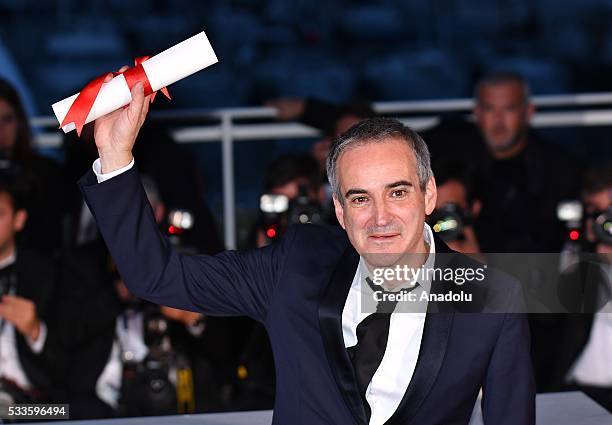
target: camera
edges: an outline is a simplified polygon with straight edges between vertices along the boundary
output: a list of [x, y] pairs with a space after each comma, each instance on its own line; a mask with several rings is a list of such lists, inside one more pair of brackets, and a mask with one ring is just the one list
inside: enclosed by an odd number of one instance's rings
[[427, 220], [433, 231], [435, 233], [445, 242], [460, 241], [464, 239], [464, 235], [463, 231], [465, 226], [471, 224], [472, 216], [470, 211], [462, 208], [458, 205], [454, 203], [448, 203], [439, 208], [435, 209]]
[[573, 242], [578, 241], [582, 232], [583, 224], [583, 206], [581, 202], [577, 200], [561, 201], [557, 206], [557, 216], [558, 220], [565, 224], [566, 232], [565, 240], [566, 238]]
[[567, 230], [568, 238], [572, 241], [578, 241], [581, 237], [582, 233], [587, 230], [588, 225], [595, 239], [594, 243], [600, 243], [612, 245], [612, 206], [604, 210], [596, 211], [585, 215], [583, 206], [580, 201], [572, 200], [574, 201], [565, 201], [558, 204], [557, 211], [557, 218], [564, 223]]
[[143, 361], [136, 361], [130, 352], [122, 352], [123, 372], [122, 389], [119, 412], [125, 416], [161, 415], [176, 414], [177, 399], [176, 388], [170, 377], [174, 367], [174, 355], [168, 333], [168, 321], [161, 313], [156, 305], [144, 303], [140, 307], [144, 315], [143, 322], [144, 340], [149, 352]]
[[609, 245], [612, 245], [612, 207], [607, 208], [609, 209], [603, 211], [599, 211], [589, 215], [590, 218], [593, 218], [591, 228], [595, 237], [598, 242]]
[[275, 194], [263, 194], [260, 198], [260, 203], [261, 225], [267, 239], [270, 241], [274, 240], [283, 233], [288, 226], [292, 224], [304, 224], [311, 223], [316, 224], [323, 223], [324, 219], [324, 213], [322, 208], [319, 203], [313, 201], [309, 198], [307, 189], [304, 185], [300, 185], [298, 195], [296, 198], [290, 200], [287, 196]]
[[119, 411], [121, 416], [135, 416], [176, 414], [176, 388], [169, 378], [169, 363], [148, 358], [142, 362], [129, 362], [124, 364], [122, 388]]
[[195, 216], [192, 211], [185, 209], [174, 209], [169, 211], [167, 218], [167, 233], [170, 241], [180, 252], [188, 254], [194, 254], [198, 253], [196, 248], [192, 246], [188, 243], [191, 232], [194, 226]]

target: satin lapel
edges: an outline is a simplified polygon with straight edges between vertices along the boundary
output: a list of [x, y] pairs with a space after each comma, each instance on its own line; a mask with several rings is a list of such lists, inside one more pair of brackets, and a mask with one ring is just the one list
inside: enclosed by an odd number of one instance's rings
[[344, 344], [342, 328], [342, 313], [359, 261], [359, 256], [350, 245], [342, 256], [332, 275], [330, 281], [324, 290], [318, 310], [320, 328], [330, 367], [339, 389], [358, 424], [366, 424], [367, 420], [361, 397], [359, 392], [353, 367]]
[[[418, 410], [430, 391], [438, 375], [445, 357], [448, 342], [451, 331], [454, 315], [453, 311], [443, 312], [447, 310], [436, 303], [429, 303], [416, 367], [408, 387], [395, 413], [385, 424], [391, 425], [396, 424], [407, 424], [414, 418]], [[435, 263], [436, 267], [445, 267], [454, 252], [434, 234], [436, 252], [446, 254], [442, 257], [437, 257]], [[437, 285], [434, 280], [432, 284], [432, 292]]]
[[415, 370], [409, 385], [396, 412], [385, 424], [407, 424], [414, 418], [420, 407], [432, 388], [441, 368], [445, 355], [454, 316], [454, 313], [427, 313], [421, 345]]

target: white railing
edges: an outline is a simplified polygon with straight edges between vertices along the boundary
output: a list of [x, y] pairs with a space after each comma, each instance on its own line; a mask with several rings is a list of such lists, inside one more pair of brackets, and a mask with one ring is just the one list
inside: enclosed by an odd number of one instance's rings
[[[193, 119], [214, 119], [216, 123], [184, 127], [173, 130], [174, 139], [179, 143], [222, 142], [222, 170], [224, 242], [228, 249], [236, 249], [236, 231], [233, 145], [235, 141], [246, 141], [318, 137], [320, 132], [310, 127], [297, 123], [274, 122], [277, 112], [273, 107], [250, 107], [212, 110], [183, 110], [168, 112], [152, 113], [152, 119], [188, 118]], [[536, 96], [532, 99], [536, 106], [543, 110], [536, 112], [531, 124], [537, 128], [599, 126], [612, 125], [612, 109], [584, 109], [588, 107], [602, 107], [608, 105], [612, 108], [612, 93], [584, 93], [586, 94]], [[473, 99], [450, 99], [446, 100], [387, 102], [377, 102], [372, 105], [377, 113], [399, 117], [403, 123], [417, 130], [421, 130], [434, 126], [439, 120], [440, 113], [455, 111], [469, 113], [473, 105]], [[59, 125], [54, 117], [36, 117], [31, 120], [31, 126], [38, 128], [47, 128], [36, 135], [36, 144], [40, 147], [61, 147], [62, 136], [60, 130], [49, 130]], [[257, 124], [242, 124], [235, 122], [243, 119], [268, 119], [272, 122]], [[545, 108], [568, 108], [563, 111], [546, 111]], [[423, 113], [427, 116], [409, 116]]]

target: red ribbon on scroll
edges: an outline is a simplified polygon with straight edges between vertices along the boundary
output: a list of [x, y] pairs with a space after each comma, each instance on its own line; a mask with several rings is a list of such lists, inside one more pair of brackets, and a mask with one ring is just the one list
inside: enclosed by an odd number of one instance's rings
[[[105, 74], [89, 82], [81, 91], [71, 106], [60, 126], [61, 128], [70, 123], [74, 122], [78, 136], [80, 136], [82, 129], [107, 75]], [[147, 60], [149, 56], [135, 58], [135, 66], [120, 73], [111, 73], [115, 76], [123, 74], [130, 91], [136, 83], [142, 82], [144, 86], [144, 92], [145, 96], [152, 94], [152, 100], [154, 100], [156, 93], [153, 92], [147, 75], [142, 65], [143, 62]], [[159, 89], [168, 99], [172, 99], [166, 87]]]

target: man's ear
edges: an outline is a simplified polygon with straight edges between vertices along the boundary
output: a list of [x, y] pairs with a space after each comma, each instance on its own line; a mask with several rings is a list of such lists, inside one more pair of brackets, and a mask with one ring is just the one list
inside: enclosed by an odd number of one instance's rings
[[28, 216], [27, 211], [23, 209], [19, 209], [15, 214], [13, 225], [14, 230], [17, 232], [21, 231], [24, 227], [27, 221]]
[[429, 179], [426, 186], [426, 190], [424, 198], [425, 198], [425, 211], [426, 215], [430, 215], [435, 208], [437, 197], [437, 188], [435, 179], [432, 175]]
[[344, 211], [343, 206], [338, 199], [334, 193], [333, 198], [335, 213], [339, 223], [343, 229], [345, 229], [344, 218]]

